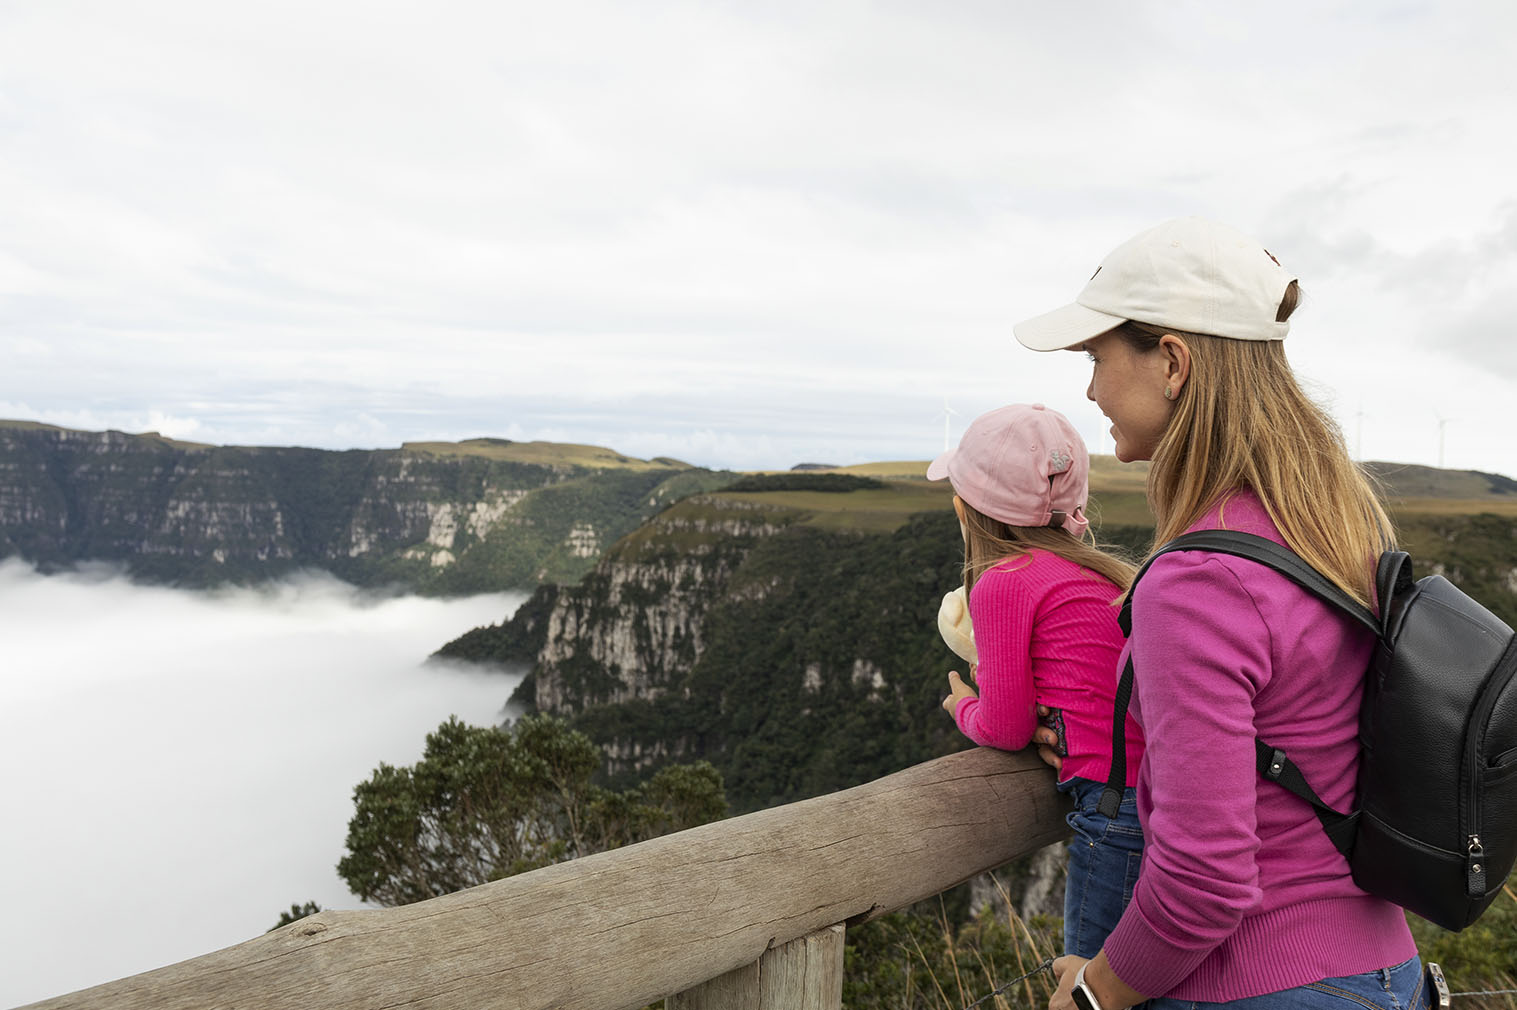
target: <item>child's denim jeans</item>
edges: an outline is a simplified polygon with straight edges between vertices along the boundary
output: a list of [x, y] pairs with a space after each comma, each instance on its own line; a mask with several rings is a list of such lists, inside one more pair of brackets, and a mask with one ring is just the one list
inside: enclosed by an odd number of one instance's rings
[[1136, 809], [1135, 789], [1125, 788], [1116, 818], [1107, 818], [1096, 810], [1105, 784], [1076, 777], [1058, 784], [1059, 790], [1074, 797], [1075, 808], [1066, 818], [1074, 833], [1070, 842], [1064, 916], [1064, 952], [1093, 959], [1116, 924], [1132, 895], [1141, 862], [1143, 836]]

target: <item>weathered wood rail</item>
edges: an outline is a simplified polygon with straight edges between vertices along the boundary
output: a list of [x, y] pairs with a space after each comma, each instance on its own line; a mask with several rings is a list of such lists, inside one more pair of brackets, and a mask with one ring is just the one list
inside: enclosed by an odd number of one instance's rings
[[979, 749], [946, 756], [852, 789], [726, 820], [395, 909], [323, 912], [244, 943], [170, 966], [31, 1005], [35, 1008], [137, 1010], [373, 1010], [402, 1007], [432, 1010], [630, 1010], [669, 996], [669, 1009], [773, 1007], [832, 1010], [840, 1004], [844, 928], [938, 893], [962, 881], [1065, 836], [1064, 803], [1053, 787], [1052, 773], [1035, 756]]

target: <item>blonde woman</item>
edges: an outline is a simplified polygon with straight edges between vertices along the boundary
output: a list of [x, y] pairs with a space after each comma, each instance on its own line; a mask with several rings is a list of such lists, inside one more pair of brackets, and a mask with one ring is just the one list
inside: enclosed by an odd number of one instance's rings
[[1074, 800], [1064, 916], [1065, 953], [1094, 957], [1133, 893], [1141, 861], [1142, 839], [1133, 787], [1142, 745], [1141, 731], [1130, 718], [1117, 775], [1126, 787], [1114, 808], [1099, 810], [1103, 788], [1111, 774], [1116, 660], [1123, 643], [1115, 605], [1133, 578], [1133, 567], [1094, 546], [1086, 518], [1089, 460], [1083, 439], [1063, 415], [1040, 404], [1013, 404], [980, 415], [967, 427], [959, 445], [937, 457], [926, 472], [930, 480], [950, 480], [965, 545], [964, 582], [977, 652], [976, 693], [956, 671], [948, 675], [950, 694], [941, 702], [965, 735], [980, 745], [1015, 751], [1029, 746], [1042, 711], [1061, 762], [1058, 788]]
[[[1421, 965], [1401, 908], [1361, 891], [1308, 805], [1256, 772], [1254, 737], [1267, 738], [1291, 754], [1322, 799], [1339, 810], [1351, 808], [1358, 757], [1357, 720], [1372, 635], [1274, 571], [1244, 559], [1206, 552], [1180, 552], [1159, 557], [1132, 593], [1132, 630], [1121, 660], [1135, 662], [1134, 713], [1146, 736], [1136, 791], [1147, 849], [1131, 903], [1096, 958], [1060, 957], [1050, 1010], [1119, 1010], [1152, 996], [1157, 1010], [1228, 1004], [1259, 1010], [1336, 1006], [1413, 1008], [1427, 1004]], [[1360, 601], [1372, 606], [1373, 563], [1391, 543], [1391, 526], [1372, 489], [1349, 458], [1336, 425], [1298, 386], [1282, 350], [1299, 293], [1296, 281], [1260, 244], [1222, 225], [1190, 217], [1144, 231], [1109, 254], [1073, 305], [1015, 326], [1017, 339], [1034, 350], [1084, 350], [1094, 369], [1087, 393], [1109, 419], [1120, 460], [1152, 460], [1146, 493], [1156, 520], [1156, 546], [1187, 530], [1222, 528], [1254, 533], [1286, 546]]]

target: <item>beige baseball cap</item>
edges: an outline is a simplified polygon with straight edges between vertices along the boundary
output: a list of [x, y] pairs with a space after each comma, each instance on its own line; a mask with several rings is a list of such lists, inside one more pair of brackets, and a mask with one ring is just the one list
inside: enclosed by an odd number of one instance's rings
[[1014, 325], [1014, 335], [1024, 345], [1037, 351], [1069, 350], [1129, 320], [1196, 333], [1242, 340], [1282, 340], [1289, 331], [1288, 322], [1275, 321], [1287, 287], [1295, 278], [1258, 242], [1228, 226], [1196, 217], [1169, 220], [1137, 235], [1108, 254], [1073, 304]]

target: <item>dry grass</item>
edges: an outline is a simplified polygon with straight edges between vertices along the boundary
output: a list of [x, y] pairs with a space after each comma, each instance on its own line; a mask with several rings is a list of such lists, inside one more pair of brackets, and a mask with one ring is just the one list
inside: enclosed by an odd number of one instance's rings
[[[888, 487], [842, 493], [809, 491], [717, 492], [721, 497], [800, 513], [798, 522], [830, 529], [844, 529], [878, 533], [896, 530], [914, 513], [949, 507], [952, 491], [947, 482], [929, 482], [914, 475], [902, 479], [885, 477], [891, 468], [910, 467], [919, 475], [926, 464], [882, 463], [843, 468], [836, 471], [886, 480]], [[1144, 486], [1148, 464], [1120, 464], [1112, 457], [1096, 457], [1093, 461], [1090, 519], [1098, 532], [1103, 525], [1152, 527]], [[1493, 494], [1482, 497], [1390, 497], [1388, 504], [1393, 515], [1465, 515], [1492, 514], [1517, 518], [1517, 496]], [[1460, 479], [1453, 486], [1464, 489]]]
[[[902, 526], [911, 514], [951, 507], [952, 488], [946, 481], [930, 482], [922, 478], [926, 462], [863, 464], [831, 471], [886, 480], [887, 488], [850, 491], [845, 493], [812, 491], [719, 492], [713, 497], [799, 512], [798, 522], [829, 529], [843, 529], [877, 533], [890, 532]], [[1115, 471], [1098, 485], [1094, 483], [1090, 514], [1098, 530], [1102, 523], [1146, 526], [1152, 523], [1143, 489], [1143, 472]], [[910, 471], [902, 480], [890, 476], [901, 468]], [[1107, 456], [1115, 467], [1127, 467]]]
[[[1095, 492], [1114, 491], [1143, 491], [1148, 469], [1148, 462], [1123, 463], [1109, 455], [1091, 456], [1091, 488]], [[881, 478], [925, 480], [925, 472], [931, 460], [904, 460], [875, 462], [838, 467], [828, 472], [834, 472]]]
[[11, 419], [0, 419], [0, 428], [8, 429], [61, 431], [70, 430], [57, 426], [39, 422]]
[[991, 878], [1007, 911], [1004, 922], [987, 917], [954, 931], [944, 913], [940, 919], [944, 949], [935, 964], [917, 944], [915, 952], [931, 983], [931, 993], [938, 1001], [929, 1005], [947, 1010], [956, 1010], [976, 1004], [1001, 1010], [1043, 1010], [1055, 988], [1052, 971], [1037, 971], [1037, 967], [1060, 954], [1055, 938], [1045, 931], [1032, 929], [1017, 913], [1005, 886], [991, 873]]
[[1489, 514], [1517, 518], [1517, 498], [1491, 496], [1483, 498], [1389, 498], [1387, 504], [1392, 515], [1466, 515]]
[[402, 452], [448, 457], [470, 456], [503, 461], [547, 465], [577, 466], [602, 469], [691, 469], [690, 464], [664, 457], [647, 460], [632, 458], [603, 447], [587, 445], [536, 441], [516, 442], [502, 439], [481, 438], [456, 442], [407, 442], [402, 445]]
[[851, 465], [837, 468], [834, 472], [881, 478], [913, 479], [926, 482], [925, 472], [931, 460], [909, 460], [905, 461], [885, 461]]
[[[136, 433], [125, 433], [131, 437], [150, 441], [177, 449], [187, 451], [212, 449], [217, 447], [211, 444], [194, 442], [169, 438], [155, 431]], [[76, 432], [79, 430], [38, 422], [8, 419], [0, 419], [0, 429], [35, 431]]]
[[843, 492], [802, 491], [716, 492], [710, 497], [798, 513], [797, 522], [828, 529], [878, 533], [886, 533], [901, 527], [912, 514], [950, 508], [952, 491], [946, 483], [894, 481], [884, 487]]

